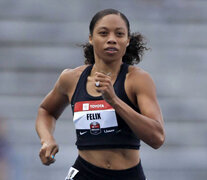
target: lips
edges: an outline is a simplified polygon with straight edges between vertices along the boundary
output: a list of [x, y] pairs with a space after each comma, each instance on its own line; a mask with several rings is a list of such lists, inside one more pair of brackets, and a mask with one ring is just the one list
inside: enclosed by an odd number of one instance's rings
[[103, 50], [105, 50], [111, 52], [117, 52], [119, 50], [117, 48], [113, 47], [108, 47]]

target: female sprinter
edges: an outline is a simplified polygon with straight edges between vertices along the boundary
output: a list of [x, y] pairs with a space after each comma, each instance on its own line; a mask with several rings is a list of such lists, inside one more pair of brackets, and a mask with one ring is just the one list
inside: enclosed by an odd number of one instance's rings
[[140, 68], [132, 65], [139, 62], [146, 48], [142, 36], [138, 33], [131, 34], [129, 22], [125, 15], [118, 11], [113, 9], [107, 9], [97, 13], [91, 20], [90, 27], [89, 43], [84, 46], [85, 58], [86, 56], [85, 65], [72, 69], [67, 69], [62, 72], [53, 89], [44, 99], [39, 108], [36, 123], [36, 129], [41, 141], [42, 146], [39, 155], [43, 164], [48, 165], [55, 162], [54, 157], [58, 150], [58, 146], [53, 135], [56, 121], [66, 106], [71, 104], [74, 117], [73, 118], [76, 130], [77, 139], [76, 143], [79, 155], [73, 166], [69, 170], [66, 180], [72, 179], [75, 180], [146, 180], [141, 164], [139, 150], [140, 148], [140, 139], [153, 148], [158, 149], [163, 143], [165, 138], [163, 120], [161, 111], [157, 101], [155, 86], [149, 74]]

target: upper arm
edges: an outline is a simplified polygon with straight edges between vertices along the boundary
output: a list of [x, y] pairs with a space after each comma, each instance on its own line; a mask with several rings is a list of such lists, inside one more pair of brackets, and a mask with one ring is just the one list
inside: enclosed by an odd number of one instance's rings
[[138, 83], [134, 83], [134, 90], [136, 97], [137, 102], [140, 110], [141, 114], [146, 116], [150, 118], [160, 122], [162, 125], [163, 123], [163, 119], [160, 107], [159, 106], [158, 99], [157, 101], [156, 89], [155, 85], [152, 79], [148, 73], [142, 70], [137, 70], [136, 73], [136, 77], [135, 75], [136, 81]]
[[64, 70], [59, 77], [55, 84], [53, 88], [47, 95], [43, 100], [40, 106], [40, 108], [42, 108], [46, 110], [46, 111], [57, 119], [65, 108], [69, 103], [68, 97], [67, 93], [70, 87], [70, 82], [69, 82], [67, 77], [68, 75], [68, 71], [71, 71], [69, 70]]

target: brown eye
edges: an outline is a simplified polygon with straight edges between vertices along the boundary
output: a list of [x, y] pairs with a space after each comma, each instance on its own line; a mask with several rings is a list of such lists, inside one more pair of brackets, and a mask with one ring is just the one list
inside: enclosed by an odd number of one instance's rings
[[117, 36], [121, 37], [125, 35], [124, 34], [123, 32], [117, 32]]
[[107, 32], [106, 31], [102, 31], [98, 33], [103, 36], [107, 35]]

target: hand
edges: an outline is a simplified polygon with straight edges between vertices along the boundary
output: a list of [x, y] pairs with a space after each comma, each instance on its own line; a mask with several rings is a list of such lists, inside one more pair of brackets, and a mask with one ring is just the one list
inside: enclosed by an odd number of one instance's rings
[[39, 153], [39, 156], [41, 160], [44, 165], [49, 165], [55, 162], [55, 159], [54, 158], [56, 154], [59, 150], [59, 148], [55, 141], [54, 140], [50, 142], [45, 142], [43, 143]]
[[[102, 94], [102, 96], [106, 102], [107, 102], [111, 105], [113, 105], [113, 102], [116, 97], [116, 96], [110, 76], [103, 73], [97, 72], [95, 74], [95, 78], [96, 84], [95, 82], [96, 91]], [[97, 82], [99, 82], [98, 85], [100, 86], [97, 86]]]

